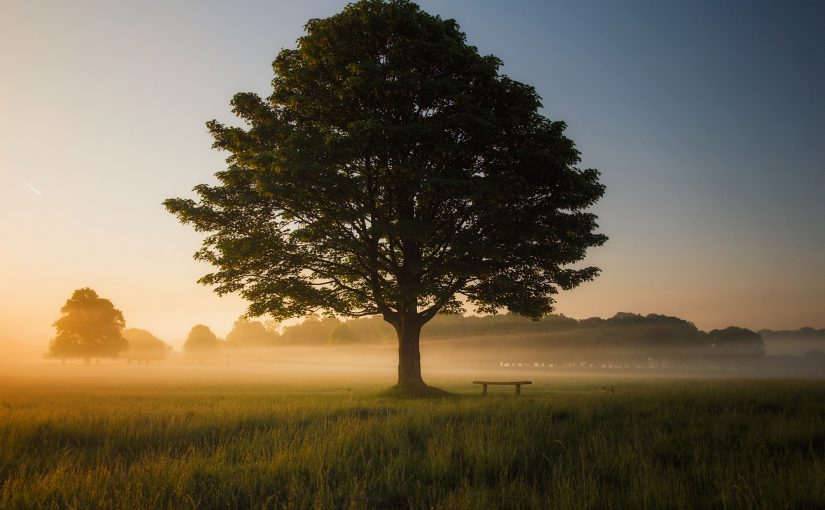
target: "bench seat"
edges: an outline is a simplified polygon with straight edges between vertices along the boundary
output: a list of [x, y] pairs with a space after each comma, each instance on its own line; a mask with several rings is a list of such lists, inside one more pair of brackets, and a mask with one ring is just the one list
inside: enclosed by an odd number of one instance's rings
[[521, 392], [521, 385], [532, 384], [532, 381], [473, 381], [473, 384], [479, 384], [483, 385], [482, 395], [487, 395], [487, 385], [515, 385], [515, 394], [520, 396]]

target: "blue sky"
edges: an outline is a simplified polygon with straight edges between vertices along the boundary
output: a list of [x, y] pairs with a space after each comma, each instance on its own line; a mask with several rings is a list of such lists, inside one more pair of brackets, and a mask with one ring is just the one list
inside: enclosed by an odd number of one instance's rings
[[[825, 205], [819, 196], [825, 186], [825, 2], [616, 2], [508, 2], [451, 0], [420, 2], [423, 10], [458, 20], [470, 43], [503, 59], [505, 74], [535, 86], [544, 101], [546, 116], [565, 121], [582, 154], [583, 166], [601, 169], [608, 193], [596, 208], [609, 243], [593, 251], [589, 261], [603, 268], [600, 279], [559, 296], [558, 311], [580, 318], [624, 311], [679, 315], [706, 329], [734, 324], [754, 328], [825, 327]], [[12, 1], [0, 4], [0, 231], [5, 242], [0, 254], [0, 332], [37, 343], [49, 337], [60, 306], [76, 287], [91, 286], [122, 309], [130, 326], [147, 328], [170, 340], [183, 337], [195, 322], [204, 322], [223, 335], [245, 306], [237, 297], [218, 298], [194, 281], [209, 268], [191, 261], [200, 237], [163, 210], [161, 200], [184, 194], [222, 168], [223, 155], [213, 151], [203, 122], [213, 118], [232, 122], [228, 102], [234, 92], [249, 90], [267, 94], [272, 76], [270, 64], [280, 47], [293, 47], [307, 18], [331, 16], [345, 5], [345, 1], [190, 2]]]

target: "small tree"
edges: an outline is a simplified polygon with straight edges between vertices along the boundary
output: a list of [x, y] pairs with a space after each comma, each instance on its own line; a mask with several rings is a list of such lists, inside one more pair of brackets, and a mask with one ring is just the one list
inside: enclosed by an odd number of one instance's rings
[[252, 93], [239, 93], [232, 99], [233, 112], [247, 123], [246, 129], [208, 122], [216, 148], [229, 152], [227, 169], [218, 173], [219, 186], [197, 185], [198, 200], [168, 199], [165, 207], [198, 230], [209, 233], [196, 257], [217, 266], [217, 271], [200, 279], [201, 284], [214, 285], [219, 294], [238, 292], [250, 302], [249, 315], [269, 314], [278, 320], [315, 313], [351, 317], [380, 315], [394, 327], [399, 342], [398, 391], [405, 393], [430, 392], [421, 375], [419, 340], [422, 326], [440, 312], [459, 312], [468, 301], [480, 312], [510, 311], [534, 318], [550, 313], [558, 289], [570, 289], [597, 276], [599, 268], [578, 266], [588, 248], [602, 244], [607, 238], [597, 232], [596, 216], [587, 211], [605, 192], [596, 170], [578, 168], [579, 153], [564, 133], [566, 124], [544, 117], [536, 90], [499, 73], [501, 61], [468, 45], [456, 22], [427, 14], [406, 0], [363, 0], [326, 19], [310, 19], [296, 49], [282, 49], [274, 62], [273, 94], [265, 100]]
[[165, 359], [171, 349], [169, 345], [146, 330], [134, 328], [130, 328], [123, 331], [123, 335], [126, 339], [128, 343], [128, 349], [124, 355], [129, 361], [134, 360], [141, 362], [156, 361]]
[[210, 328], [202, 324], [196, 324], [190, 331], [184, 345], [184, 351], [189, 355], [198, 358], [202, 358], [212, 354], [218, 348], [219, 341], [216, 335], [212, 332]]
[[91, 288], [76, 289], [60, 310], [62, 315], [54, 324], [57, 334], [50, 344], [48, 356], [64, 360], [73, 358], [83, 359], [87, 362], [92, 358], [113, 358], [128, 348], [128, 344], [122, 333], [125, 321], [121, 311], [115, 308], [110, 300], [102, 298]]

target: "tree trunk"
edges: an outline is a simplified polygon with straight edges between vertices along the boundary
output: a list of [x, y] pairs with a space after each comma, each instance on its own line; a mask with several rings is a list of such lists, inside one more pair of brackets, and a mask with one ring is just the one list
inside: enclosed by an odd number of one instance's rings
[[419, 344], [422, 325], [417, 315], [408, 315], [401, 318], [398, 324], [394, 325], [396, 330], [399, 342], [398, 382], [396, 388], [403, 391], [416, 392], [428, 388], [422, 379]]

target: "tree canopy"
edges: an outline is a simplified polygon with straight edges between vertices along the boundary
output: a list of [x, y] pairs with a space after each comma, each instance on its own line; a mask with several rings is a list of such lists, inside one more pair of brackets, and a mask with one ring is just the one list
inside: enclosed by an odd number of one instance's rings
[[184, 344], [184, 351], [190, 354], [201, 355], [209, 353], [215, 350], [219, 345], [219, 340], [209, 327], [202, 324], [196, 324], [190, 331]]
[[397, 331], [400, 346], [399, 387], [422, 387], [418, 345], [421, 326], [440, 312], [460, 312], [467, 303], [483, 313], [504, 309], [536, 319], [551, 312], [557, 289], [569, 289], [598, 275], [596, 267], [578, 266], [588, 247], [601, 245], [607, 237], [597, 232], [596, 216], [587, 210], [605, 193], [596, 170], [579, 168], [580, 154], [565, 133], [565, 123], [544, 116], [536, 89], [500, 74], [501, 61], [468, 44], [456, 22], [428, 14], [406, 0], [366, 0], [352, 4], [328, 19], [310, 19], [296, 49], [283, 49], [274, 61], [273, 93], [265, 99], [253, 93], [237, 93], [230, 103], [245, 127], [208, 122], [215, 148], [228, 152], [226, 169], [216, 174], [220, 184], [195, 186], [198, 200], [179, 198], [164, 201], [167, 209], [208, 236], [195, 256], [218, 268], [200, 280], [222, 294], [236, 292], [249, 301], [249, 315], [271, 314], [277, 320], [314, 313], [353, 317], [381, 314]]
[[122, 333], [125, 323], [122, 312], [114, 307], [110, 300], [102, 298], [91, 288], [76, 289], [60, 310], [62, 315], [54, 324], [57, 333], [50, 344], [48, 356], [65, 360], [74, 358], [88, 360], [92, 358], [113, 358], [128, 348], [128, 344]]

